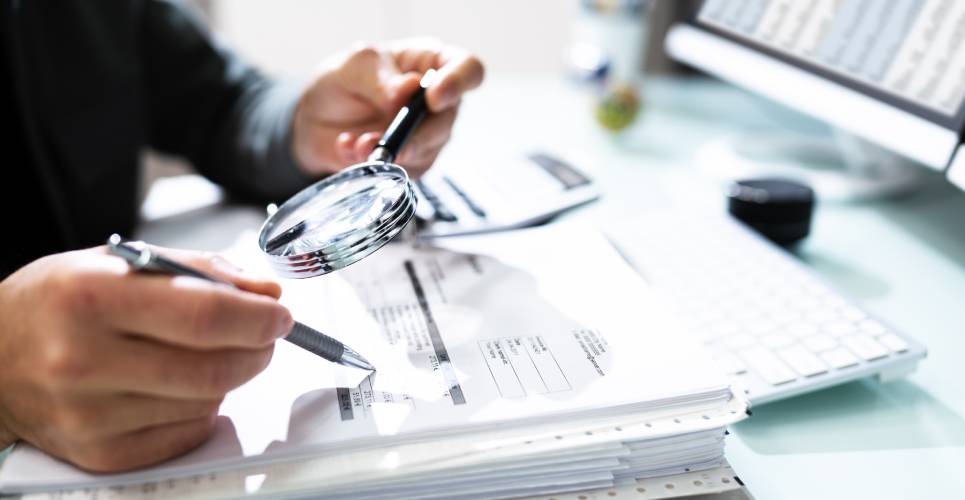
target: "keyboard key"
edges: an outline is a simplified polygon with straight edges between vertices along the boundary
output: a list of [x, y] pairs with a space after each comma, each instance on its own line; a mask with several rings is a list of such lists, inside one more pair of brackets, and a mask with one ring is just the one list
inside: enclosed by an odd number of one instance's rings
[[873, 335], [879, 335], [887, 333], [887, 329], [881, 323], [876, 320], [872, 319], [867, 319], [860, 322], [858, 326], [865, 333]]
[[814, 323], [821, 324], [831, 323], [839, 320], [839, 315], [834, 309], [823, 307], [824, 308], [817, 309], [810, 312], [805, 315], [806, 319]]
[[749, 322], [745, 326], [745, 330], [749, 333], [756, 336], [762, 335], [773, 334], [778, 330], [778, 324], [775, 322], [765, 318], [760, 318]]
[[776, 322], [780, 324], [787, 324], [800, 318], [800, 313], [793, 309], [779, 306], [772, 309], [768, 308], [770, 311], [770, 317]]
[[855, 335], [841, 338], [841, 343], [851, 351], [861, 358], [865, 360], [869, 361], [885, 357], [889, 352], [886, 348], [871, 338], [863, 335]]
[[768, 349], [761, 347], [755, 347], [741, 352], [740, 356], [754, 372], [755, 372], [766, 382], [773, 385], [777, 385], [793, 381], [797, 378], [796, 374]]
[[839, 296], [833, 295], [828, 295], [823, 298], [824, 305], [827, 307], [832, 309], [845, 307], [849, 305], [847, 301]]
[[840, 369], [857, 365], [859, 361], [853, 354], [846, 349], [842, 348], [837, 348], [820, 354], [820, 357], [829, 365], [835, 368]]
[[761, 340], [762, 344], [769, 348], [774, 349], [785, 347], [790, 345], [794, 343], [794, 339], [787, 335], [775, 334], [774, 334], [763, 337]]
[[714, 323], [726, 319], [723, 312], [718, 309], [717, 308], [706, 308], [698, 309], [693, 318], [699, 323]]
[[804, 285], [805, 289], [812, 295], [817, 296], [826, 296], [831, 293], [829, 289], [824, 285], [816, 281], [808, 280]]
[[805, 338], [802, 342], [810, 351], [817, 353], [832, 349], [838, 346], [837, 340], [825, 334], [820, 334]]
[[800, 374], [804, 376], [812, 376], [827, 372], [827, 366], [820, 359], [805, 348], [801, 346], [793, 346], [781, 350], [777, 352], [778, 356]]
[[819, 300], [806, 296], [796, 296], [792, 297], [788, 297], [796, 309], [805, 313], [808, 314], [816, 310], [820, 311], [822, 304]]
[[796, 338], [800, 338], [809, 336], [820, 333], [819, 328], [814, 324], [804, 321], [792, 323], [785, 328], [785, 331]]
[[706, 332], [704, 337], [705, 341], [716, 339], [720, 337], [729, 336], [740, 333], [741, 329], [740, 324], [735, 321], [727, 320], [722, 320], [722, 321], [715, 323], [705, 328], [701, 331]]
[[850, 321], [859, 321], [866, 318], [867, 315], [861, 310], [859, 308], [849, 305], [847, 305], [838, 310], [842, 317]]
[[746, 303], [738, 305], [730, 311], [730, 316], [737, 321], [746, 322], [751, 322], [756, 320], [762, 316], [762, 312], [757, 308]]
[[822, 326], [821, 330], [835, 337], [840, 337], [850, 335], [858, 332], [858, 328], [854, 323], [847, 321], [833, 321], [823, 325]]
[[889, 333], [884, 335], [877, 337], [877, 341], [884, 345], [893, 352], [897, 353], [906, 351], [909, 349], [909, 345], [900, 337], [892, 333]]
[[717, 357], [715, 359], [727, 375], [728, 374], [740, 374], [745, 373], [747, 369], [745, 364], [741, 359], [734, 355], [730, 354], [725, 354]]
[[742, 333], [730, 336], [723, 340], [722, 343], [731, 350], [735, 350], [751, 346], [757, 343], [755, 338], [748, 334]]

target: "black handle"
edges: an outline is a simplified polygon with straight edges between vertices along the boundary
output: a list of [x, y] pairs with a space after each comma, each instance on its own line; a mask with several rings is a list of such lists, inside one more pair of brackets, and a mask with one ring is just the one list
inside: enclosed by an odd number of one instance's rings
[[284, 339], [329, 361], [336, 362], [340, 362], [345, 348], [343, 344], [337, 340], [321, 333], [297, 321], [291, 331]]
[[379, 141], [373, 153], [375, 159], [391, 162], [396, 158], [409, 137], [419, 124], [429, 113], [425, 95], [426, 90], [434, 78], [435, 70], [429, 70], [423, 77], [417, 90], [399, 111]]

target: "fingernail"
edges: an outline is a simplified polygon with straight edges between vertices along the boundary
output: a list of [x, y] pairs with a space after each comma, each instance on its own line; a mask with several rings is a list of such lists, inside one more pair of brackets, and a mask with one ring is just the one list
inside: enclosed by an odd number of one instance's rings
[[290, 313], [286, 307], [285, 313], [281, 315], [278, 324], [278, 328], [276, 338], [282, 338], [287, 336], [291, 331], [294, 325], [294, 320]]

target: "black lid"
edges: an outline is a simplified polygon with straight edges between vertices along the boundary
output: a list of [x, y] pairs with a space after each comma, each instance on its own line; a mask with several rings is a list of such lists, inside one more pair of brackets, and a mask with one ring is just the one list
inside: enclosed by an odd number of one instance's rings
[[780, 244], [789, 244], [806, 237], [810, 229], [810, 223], [815, 201], [814, 191], [810, 187], [795, 181], [776, 178], [738, 180], [730, 186], [728, 193], [728, 209], [733, 216], [754, 228], [770, 239]]

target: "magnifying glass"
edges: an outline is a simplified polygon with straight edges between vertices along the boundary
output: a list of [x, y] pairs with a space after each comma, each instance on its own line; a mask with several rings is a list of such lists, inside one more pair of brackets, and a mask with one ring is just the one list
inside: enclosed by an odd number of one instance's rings
[[435, 77], [435, 70], [428, 70], [420, 81], [420, 87], [396, 116], [366, 161], [343, 170], [308, 187], [293, 196], [268, 216], [259, 233], [258, 245], [276, 273], [284, 278], [306, 278], [318, 276], [349, 266], [379, 249], [405, 228], [415, 214], [416, 196], [406, 171], [393, 162], [412, 132], [428, 113], [425, 92]]

